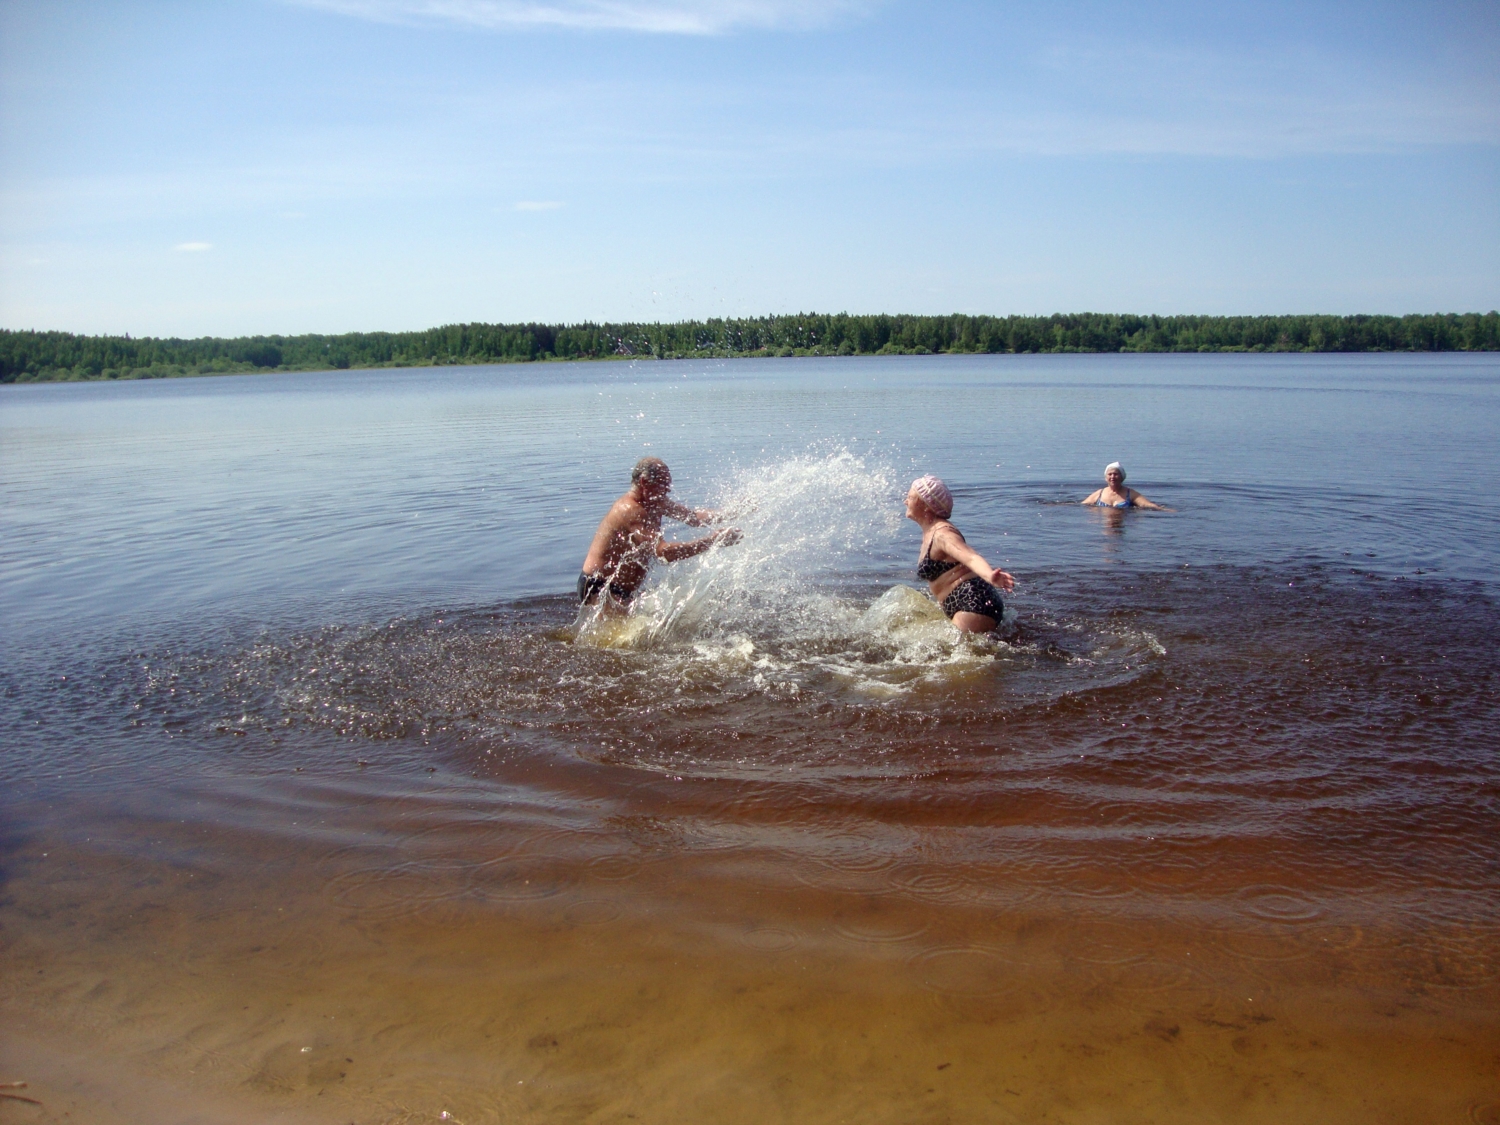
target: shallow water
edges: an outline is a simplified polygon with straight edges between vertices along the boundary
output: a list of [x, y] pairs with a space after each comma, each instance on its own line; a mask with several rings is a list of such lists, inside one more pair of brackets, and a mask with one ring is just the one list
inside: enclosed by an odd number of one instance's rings
[[[4, 871], [6, 1065], [25, 1070], [52, 1110], [0, 1099], [0, 1121], [76, 1105], [78, 1116], [209, 1120], [508, 1121], [740, 1120], [1499, 1120], [1500, 766], [1496, 751], [1498, 503], [1482, 485], [1494, 447], [1500, 364], [1493, 357], [1100, 356], [561, 365], [4, 388], [0, 400]], [[594, 524], [643, 452], [668, 458], [682, 498], [735, 510], [743, 543], [654, 573], [634, 617], [618, 623], [578, 615], [569, 591]], [[919, 537], [899, 513], [906, 482], [927, 470], [951, 481], [964, 534], [1020, 582], [998, 637], [959, 638], [909, 577]], [[1092, 512], [1075, 504], [1113, 458], [1171, 514]]]

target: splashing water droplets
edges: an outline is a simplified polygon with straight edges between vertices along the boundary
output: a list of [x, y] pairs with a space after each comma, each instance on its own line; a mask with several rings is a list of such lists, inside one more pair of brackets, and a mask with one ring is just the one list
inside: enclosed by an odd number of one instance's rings
[[612, 620], [586, 610], [581, 613], [577, 639], [585, 644], [709, 662], [728, 675], [748, 674], [758, 690], [798, 692], [809, 677], [875, 697], [903, 690], [912, 670], [992, 660], [994, 648], [960, 638], [925, 592], [900, 585], [877, 597], [875, 574], [861, 586], [851, 560], [878, 542], [899, 543], [902, 518], [894, 469], [869, 463], [845, 449], [741, 470], [723, 486], [720, 506], [727, 522], [743, 531], [742, 540], [682, 563], [656, 567], [627, 618]]
[[845, 599], [826, 592], [828, 585], [845, 590], [849, 556], [879, 534], [894, 540], [900, 524], [890, 471], [872, 467], [846, 450], [821, 457], [806, 456], [741, 471], [723, 488], [725, 518], [742, 531], [743, 539], [734, 546], [714, 549], [690, 566], [659, 569], [646, 610], [664, 619], [657, 635], [665, 635], [673, 626], [692, 635], [740, 633], [752, 636], [824, 634], [853, 608]]

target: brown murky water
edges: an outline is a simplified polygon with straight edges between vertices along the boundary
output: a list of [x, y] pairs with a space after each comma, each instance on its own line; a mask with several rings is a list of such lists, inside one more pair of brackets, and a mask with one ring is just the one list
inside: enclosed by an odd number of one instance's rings
[[[224, 757], [188, 779], [101, 752], [54, 781], [72, 795], [53, 803], [41, 778], [12, 821], [4, 918], [9, 1066], [53, 1077], [28, 1088], [47, 1104], [99, 1108], [85, 1082], [97, 1057], [158, 1085], [109, 1088], [124, 1120], [192, 1092], [185, 1120], [445, 1121], [1344, 1121], [1493, 1120], [1500, 1101], [1500, 958], [1494, 752], [1497, 613], [1487, 599], [1392, 582], [1276, 584], [1262, 575], [1225, 572], [1161, 577], [1118, 590], [1111, 610], [1018, 629], [896, 698], [861, 691], [829, 639], [769, 689], [755, 662], [689, 646], [598, 648], [556, 626], [559, 602], [337, 630], [184, 657], [137, 653], [106, 672], [114, 705], [157, 738], [214, 726]], [[1038, 670], [1082, 662], [1078, 691], [1041, 693]], [[3, 1120], [63, 1119], [47, 1107], [6, 1100]], [[52, 1043], [45, 1063], [25, 1053], [26, 1042]]]

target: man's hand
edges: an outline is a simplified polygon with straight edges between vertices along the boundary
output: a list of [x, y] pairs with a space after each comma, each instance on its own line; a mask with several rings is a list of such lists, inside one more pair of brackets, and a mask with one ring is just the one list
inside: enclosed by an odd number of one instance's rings
[[739, 541], [742, 535], [739, 528], [727, 528], [716, 530], [701, 538], [688, 542], [669, 542], [659, 539], [656, 544], [656, 555], [668, 562], [676, 562], [702, 554], [720, 543], [731, 545]]

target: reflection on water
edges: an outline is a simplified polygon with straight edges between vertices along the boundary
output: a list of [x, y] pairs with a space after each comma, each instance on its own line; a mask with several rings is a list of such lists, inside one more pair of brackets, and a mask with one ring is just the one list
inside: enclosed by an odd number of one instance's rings
[[1108, 542], [1109, 537], [1122, 535], [1125, 529], [1126, 511], [1113, 509], [1096, 509], [1089, 513], [1100, 526], [1106, 538], [1106, 557], [1111, 551], [1111, 546]]
[[[1344, 563], [1343, 514], [1299, 560], [1266, 559], [1207, 516], [1101, 512], [960, 488], [958, 522], [1022, 578], [997, 635], [959, 636], [910, 576], [918, 540], [897, 506], [907, 475], [892, 452], [813, 440], [701, 476], [710, 501], [735, 509], [743, 543], [655, 572], [630, 617], [600, 620], [563, 594], [353, 601], [329, 612], [267, 610], [254, 589], [206, 619], [163, 614], [148, 627], [86, 627], [98, 606], [7, 557], [61, 624], [10, 643], [1, 672], [4, 1014], [0, 1060], [45, 1106], [0, 1100], [0, 1120], [118, 1120], [573, 1121], [1487, 1120], [1500, 1104], [1493, 1068], [1500, 986], [1495, 739], [1500, 616], [1487, 586]], [[216, 549], [183, 556], [183, 595], [201, 605]], [[518, 528], [506, 562], [547, 541], [536, 521]], [[586, 537], [556, 563], [565, 590]], [[305, 558], [278, 570], [295, 596]]]

